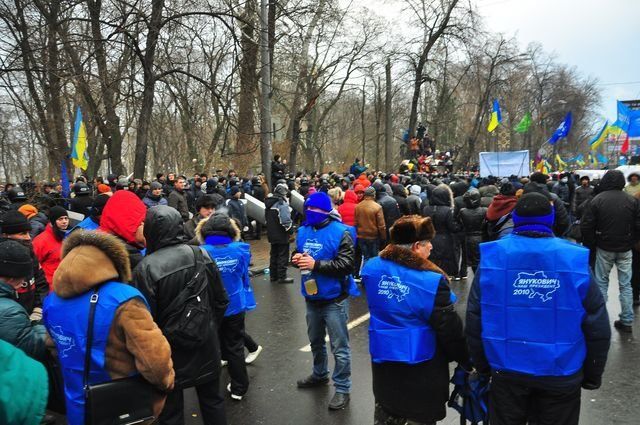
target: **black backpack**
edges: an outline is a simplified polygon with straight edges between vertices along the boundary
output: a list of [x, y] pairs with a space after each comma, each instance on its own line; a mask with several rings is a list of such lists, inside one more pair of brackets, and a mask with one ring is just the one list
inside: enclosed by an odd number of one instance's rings
[[214, 315], [207, 290], [209, 283], [208, 276], [204, 263], [204, 253], [200, 247], [188, 246], [192, 249], [195, 259], [195, 272], [191, 279], [166, 309], [160, 326], [165, 336], [171, 345], [189, 349], [199, 347], [204, 344], [211, 335]]

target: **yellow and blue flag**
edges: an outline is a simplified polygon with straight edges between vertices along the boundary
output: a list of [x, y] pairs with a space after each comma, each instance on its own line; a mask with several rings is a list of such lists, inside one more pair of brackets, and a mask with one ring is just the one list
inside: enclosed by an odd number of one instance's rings
[[494, 98], [492, 111], [490, 121], [487, 129], [489, 132], [493, 132], [498, 126], [502, 121], [501, 113], [499, 104], [497, 99], [495, 99]]
[[590, 148], [592, 150], [594, 150], [598, 148], [607, 138], [611, 127], [608, 124], [608, 120], [607, 120], [602, 128], [594, 138], [589, 142]]
[[87, 134], [85, 125], [82, 118], [81, 108], [78, 106], [77, 108], [74, 126], [74, 130], [72, 142], [72, 151], [71, 156], [73, 165], [83, 170], [86, 170], [88, 165], [87, 142]]

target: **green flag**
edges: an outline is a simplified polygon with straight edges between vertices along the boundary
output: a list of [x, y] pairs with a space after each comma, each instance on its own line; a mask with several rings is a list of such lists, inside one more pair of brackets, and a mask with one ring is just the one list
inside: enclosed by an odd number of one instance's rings
[[529, 129], [532, 123], [530, 111], [529, 113], [528, 111], [519, 123], [514, 129], [516, 132], [521, 133], [526, 133]]

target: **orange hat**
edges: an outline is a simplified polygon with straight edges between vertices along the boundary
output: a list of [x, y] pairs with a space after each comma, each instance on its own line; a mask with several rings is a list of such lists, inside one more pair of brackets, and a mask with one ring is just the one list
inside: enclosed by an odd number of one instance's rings
[[111, 192], [111, 187], [105, 184], [99, 184], [98, 187], [98, 192], [100, 193], [104, 193]]
[[38, 214], [38, 209], [34, 206], [30, 204], [25, 204], [19, 208], [18, 211], [24, 215], [27, 219], [31, 219], [33, 217]]

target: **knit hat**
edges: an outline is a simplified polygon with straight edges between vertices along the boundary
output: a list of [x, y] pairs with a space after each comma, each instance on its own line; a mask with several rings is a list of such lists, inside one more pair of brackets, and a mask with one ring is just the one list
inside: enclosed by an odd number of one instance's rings
[[150, 190], [153, 190], [162, 189], [163, 187], [161, 183], [157, 181], [154, 181], [150, 183]]
[[239, 191], [240, 193], [240, 188], [237, 186], [231, 186], [229, 193], [231, 197], [234, 197]]
[[397, 175], [393, 174], [390, 177], [390, 181], [393, 183], [398, 183], [399, 181], [399, 179]]
[[8, 239], [0, 242], [0, 276], [20, 278], [24, 278], [26, 280], [31, 279], [33, 271], [33, 265], [30, 254], [29, 249], [17, 241]]
[[432, 240], [435, 235], [435, 230], [430, 217], [423, 217], [416, 215], [412, 215], [410, 216], [404, 216], [397, 220], [394, 225], [390, 228], [390, 242], [393, 244], [411, 244], [419, 241]]
[[207, 219], [202, 226], [200, 231], [200, 235], [202, 239], [206, 238], [208, 236], [215, 235], [228, 236], [234, 239], [237, 235], [237, 226], [234, 226], [231, 219], [227, 214], [220, 212], [216, 212]]
[[410, 194], [415, 195], [419, 195], [421, 192], [421, 187], [417, 185], [411, 185], [409, 189]]
[[366, 196], [375, 197], [376, 191], [377, 190], [373, 187], [371, 186], [364, 190], [364, 196]]
[[322, 192], [318, 192], [309, 196], [305, 202], [304, 206], [305, 210], [310, 207], [314, 207], [327, 212], [331, 212], [332, 208], [331, 199], [326, 193]]
[[99, 184], [98, 187], [98, 192], [100, 193], [104, 193], [111, 192], [111, 188], [109, 185], [103, 184]]
[[38, 214], [38, 209], [34, 206], [30, 204], [25, 204], [18, 209], [18, 211], [22, 213], [27, 219], [31, 219], [33, 217]]
[[516, 206], [512, 213], [512, 218], [514, 225], [514, 230], [525, 231], [537, 231], [546, 232], [550, 231], [553, 226], [555, 212], [548, 197], [543, 194], [536, 192], [525, 193], [517, 202]]
[[69, 216], [67, 210], [60, 206], [55, 206], [49, 209], [49, 219], [52, 225], [55, 226], [56, 221], [61, 217], [65, 216]]
[[7, 234], [15, 234], [25, 232], [31, 231], [31, 226], [29, 222], [25, 216], [20, 212], [16, 210], [10, 210], [3, 214], [0, 218], [0, 232]]

